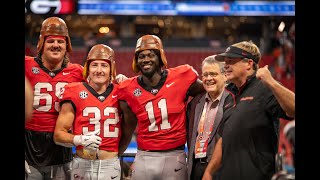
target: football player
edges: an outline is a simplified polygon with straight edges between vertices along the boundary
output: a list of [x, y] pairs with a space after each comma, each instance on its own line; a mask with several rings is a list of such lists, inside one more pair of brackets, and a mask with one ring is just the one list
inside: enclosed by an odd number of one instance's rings
[[157, 179], [162, 180], [175, 179], [187, 179], [186, 153], [184, 152], [186, 141], [186, 105], [189, 96], [193, 96], [204, 91], [202, 83], [198, 78], [198, 73], [189, 65], [183, 65], [173, 68], [167, 69], [167, 62], [162, 43], [160, 38], [154, 35], [144, 35], [138, 39], [132, 64], [133, 71], [137, 73], [141, 72], [141, 75], [129, 78], [120, 84], [118, 95], [119, 100], [125, 102], [137, 117], [137, 122], [130, 119], [124, 120], [124, 124], [126, 131], [122, 131], [124, 137], [120, 143], [120, 149], [123, 150], [130, 141], [132, 133], [135, 129], [137, 124], [137, 142], [138, 150], [134, 160], [132, 175], [132, 179]]
[[34, 98], [33, 101], [33, 111], [32, 118], [25, 123], [25, 155], [26, 161], [30, 168], [30, 172], [28, 169], [28, 179], [69, 179], [69, 166], [72, 159], [72, 148], [68, 147], [63, 147], [55, 144], [53, 140], [53, 135], [59, 109], [58, 96], [62, 88], [67, 84], [71, 82], [78, 82], [83, 81], [82, 73], [83, 67], [78, 64], [70, 64], [68, 55], [72, 50], [68, 29], [64, 20], [57, 17], [49, 17], [43, 21], [41, 28], [37, 46], [37, 57], [25, 56], [25, 75], [31, 85]]
[[[62, 145], [76, 146], [76, 155], [72, 162], [72, 168], [71, 179], [82, 179], [89, 180], [93, 179], [114, 180], [120, 180], [121, 174], [121, 170], [118, 150], [119, 142], [121, 135], [122, 111], [119, 104], [117, 90], [118, 85], [111, 82], [116, 76], [114, 51], [108, 46], [103, 44], [99, 44], [92, 47], [88, 54], [86, 61], [84, 65], [83, 76], [89, 82], [79, 82], [66, 85], [60, 96], [60, 100], [61, 110], [57, 122], [54, 135], [55, 142]], [[72, 133], [68, 132], [72, 128]]]

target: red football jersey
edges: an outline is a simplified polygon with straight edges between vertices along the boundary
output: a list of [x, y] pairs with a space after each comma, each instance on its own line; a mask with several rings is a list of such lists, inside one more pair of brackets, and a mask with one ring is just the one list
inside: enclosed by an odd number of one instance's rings
[[128, 79], [120, 84], [119, 91], [119, 100], [123, 100], [127, 102], [133, 112], [135, 113], [138, 120], [137, 131], [137, 143], [138, 147], [144, 150], [165, 150], [177, 147], [186, 143], [186, 112], [187, 92], [190, 86], [197, 80], [198, 76], [197, 72], [189, 65], [182, 65], [177, 67], [164, 70], [162, 77], [158, 85], [152, 88], [145, 85], [142, 81], [142, 76], [138, 76]]
[[[94, 131], [100, 129], [100, 133], [98, 135], [102, 138], [102, 142], [99, 147], [100, 150], [104, 150], [109, 151], [118, 152], [119, 141], [121, 136], [121, 127], [120, 129], [121, 119], [118, 110], [120, 109], [117, 96], [117, 91], [118, 85], [114, 84], [110, 84], [106, 91], [100, 95], [90, 86], [86, 83], [82, 82], [75, 83], [71, 83], [65, 86], [64, 92], [62, 92], [60, 99], [61, 104], [64, 101], [71, 101], [75, 110], [75, 118], [72, 129], [74, 135], [86, 134]], [[77, 146], [76, 149], [82, 149], [82, 146]]]
[[25, 128], [29, 130], [45, 132], [54, 132], [56, 121], [58, 116], [59, 106], [59, 101], [58, 97], [62, 88], [67, 84], [71, 82], [77, 82], [84, 81], [82, 74], [83, 67], [79, 64], [68, 63], [66, 67], [59, 70], [51, 72], [46, 68], [42, 65], [37, 62], [34, 57], [25, 56], [25, 74], [31, 85], [33, 87], [34, 97], [33, 107], [34, 107], [32, 118], [30, 121], [26, 122]]

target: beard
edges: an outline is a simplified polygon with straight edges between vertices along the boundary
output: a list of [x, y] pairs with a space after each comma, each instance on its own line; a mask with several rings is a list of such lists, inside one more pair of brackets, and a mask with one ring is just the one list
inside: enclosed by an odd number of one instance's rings
[[154, 64], [153, 64], [150, 66], [152, 67], [146, 70], [139, 66], [139, 68], [142, 74], [143, 75], [149, 78], [151, 78], [157, 71], [157, 66], [160, 66], [156, 63]]
[[156, 71], [153, 69], [152, 69], [145, 71], [141, 70], [142, 74], [147, 77], [150, 78], [154, 75]]

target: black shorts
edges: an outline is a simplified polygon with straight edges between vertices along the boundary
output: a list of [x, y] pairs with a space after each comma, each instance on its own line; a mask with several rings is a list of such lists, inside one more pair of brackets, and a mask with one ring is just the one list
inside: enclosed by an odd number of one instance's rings
[[73, 159], [72, 148], [69, 148], [58, 145], [55, 144], [53, 140], [53, 132], [42, 132], [27, 130], [25, 130], [25, 158], [29, 165], [42, 166], [46, 166], [62, 164], [68, 163]]

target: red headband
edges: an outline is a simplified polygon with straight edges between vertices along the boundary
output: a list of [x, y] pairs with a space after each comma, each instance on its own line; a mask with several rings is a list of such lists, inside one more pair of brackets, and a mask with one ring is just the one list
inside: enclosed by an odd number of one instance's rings
[[66, 40], [66, 37], [64, 36], [47, 36], [46, 39], [51, 39], [56, 38]]

